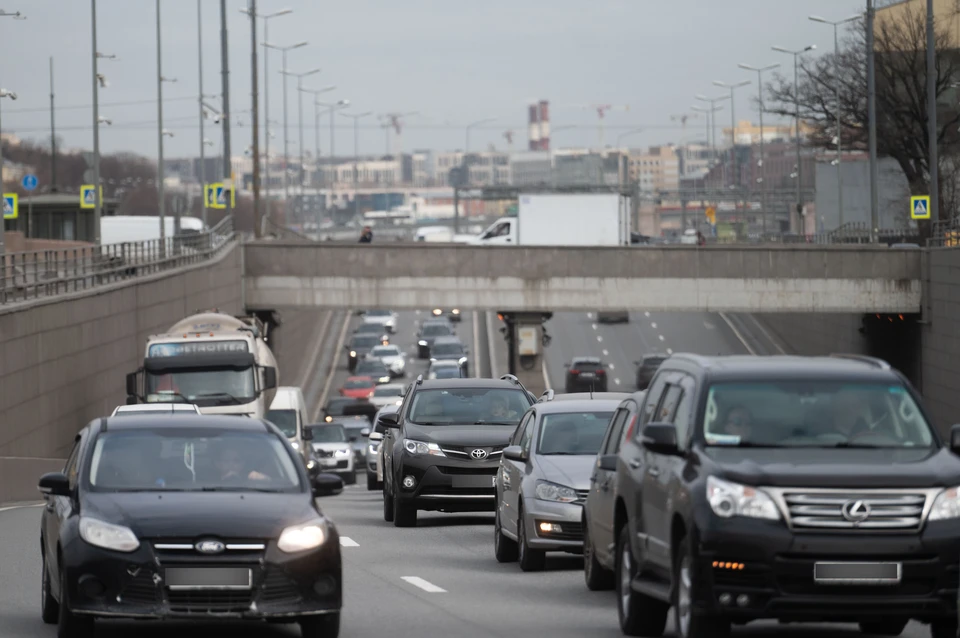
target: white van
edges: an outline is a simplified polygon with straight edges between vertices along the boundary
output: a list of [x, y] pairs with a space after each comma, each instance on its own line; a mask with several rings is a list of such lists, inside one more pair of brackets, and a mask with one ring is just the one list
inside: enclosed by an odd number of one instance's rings
[[300, 387], [282, 386], [276, 389], [276, 394], [265, 417], [269, 421], [278, 427], [290, 441], [294, 448], [299, 452], [305, 463], [310, 460], [310, 450], [303, 440], [303, 428], [309, 424], [306, 403]]

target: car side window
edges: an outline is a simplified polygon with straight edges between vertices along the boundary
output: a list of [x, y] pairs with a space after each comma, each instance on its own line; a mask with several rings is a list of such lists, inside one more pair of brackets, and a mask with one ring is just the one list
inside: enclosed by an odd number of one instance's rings
[[677, 431], [677, 441], [680, 449], [686, 449], [690, 430], [690, 424], [693, 417], [694, 400], [696, 396], [695, 389], [695, 382], [690, 378], [685, 376], [680, 384], [681, 393], [679, 402], [676, 407], [673, 422]]
[[79, 461], [79, 452], [82, 439], [78, 436], [72, 451], [64, 467], [64, 474], [68, 477], [71, 487], [75, 486], [77, 481]]
[[533, 412], [527, 412], [521, 420], [511, 438], [510, 445], [519, 445], [524, 432], [531, 420]]
[[641, 425], [644, 425], [650, 421], [662, 397], [663, 391], [666, 385], [667, 372], [659, 372], [653, 380], [647, 392], [644, 402], [643, 410], [641, 416]]
[[602, 450], [604, 455], [614, 454], [618, 451], [619, 443], [628, 412], [626, 408], [620, 408], [614, 415], [608, 428]]
[[656, 412], [656, 416], [652, 419], [657, 422], [672, 422], [676, 411], [677, 406], [681, 398], [682, 390], [679, 385], [670, 384], [665, 391]]
[[524, 451], [525, 452], [529, 452], [533, 436], [534, 428], [534, 424], [536, 420], [536, 412], [530, 412], [527, 423], [521, 436], [519, 444]]

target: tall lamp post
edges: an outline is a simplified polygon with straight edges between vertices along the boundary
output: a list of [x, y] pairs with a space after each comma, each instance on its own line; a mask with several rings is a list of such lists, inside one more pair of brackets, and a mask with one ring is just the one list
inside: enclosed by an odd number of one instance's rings
[[767, 214], [766, 195], [765, 172], [765, 159], [764, 152], [765, 134], [763, 122], [764, 105], [763, 98], [763, 92], [762, 73], [778, 68], [781, 64], [777, 63], [761, 67], [753, 66], [740, 63], [739, 68], [757, 73], [758, 81], [758, 103], [760, 134], [760, 158], [758, 162], [760, 170], [760, 175], [759, 180], [761, 188], [761, 208], [762, 230], [765, 235], [767, 228]]
[[304, 151], [303, 128], [302, 78], [317, 74], [321, 72], [321, 68], [315, 68], [305, 72], [299, 73], [292, 73], [285, 68], [280, 72], [287, 76], [295, 77], [297, 81], [298, 115], [299, 158], [299, 195], [298, 210], [302, 217], [303, 209], [304, 175]]
[[709, 114], [710, 124], [709, 124], [711, 143], [711, 160], [715, 162], [717, 158], [716, 147], [716, 124], [715, 113], [722, 109], [722, 105], [718, 106], [717, 103], [731, 98], [729, 95], [715, 98], [709, 98], [703, 95], [696, 95], [696, 99], [706, 103], [710, 104]]
[[735, 105], [735, 90], [750, 85], [750, 80], [745, 80], [734, 84], [730, 84], [720, 81], [713, 81], [714, 85], [722, 88], [726, 88], [730, 90], [731, 133], [731, 141], [730, 160], [731, 174], [730, 187], [741, 186], [739, 166], [736, 154], [736, 128]]
[[[801, 156], [800, 123], [799, 86], [799, 77], [798, 73], [800, 56], [804, 53], [816, 49], [816, 45], [808, 45], [802, 49], [796, 50], [791, 50], [778, 46], [773, 46], [771, 50], [792, 55], [794, 59], [794, 82], [795, 104], [795, 132], [796, 150], [797, 170], [796, 177], [797, 181], [796, 190], [796, 214], [797, 226], [800, 226], [800, 216], [802, 212], [802, 171]], [[794, 219], [793, 214], [790, 219]]]
[[[4, 214], [0, 211], [0, 291], [5, 288], [6, 271], [5, 266], [5, 225]], [[0, 141], [0, 196], [2, 196], [3, 190], [3, 171], [2, 148], [2, 141]], [[0, 17], [12, 17], [15, 19], [22, 19], [21, 12], [7, 12], [0, 9]], [[15, 101], [17, 98], [16, 94], [11, 91], [0, 89], [0, 98], [8, 98]], [[5, 202], [0, 208], [2, 212], [5, 207]], [[97, 236], [99, 235], [97, 230]]]
[[358, 183], [358, 155], [359, 133], [358, 124], [360, 119], [372, 115], [372, 112], [368, 111], [363, 113], [355, 114], [341, 113], [344, 117], [352, 118], [354, 122], [353, 126], [354, 130], [354, 163], [353, 176], [354, 198], [354, 215], [357, 216], [359, 211], [357, 195]]
[[[336, 86], [329, 86], [319, 90], [303, 89], [299, 89], [305, 93], [312, 94], [314, 98], [314, 128], [315, 132], [314, 167], [315, 173], [320, 173], [320, 152], [321, 148], [320, 139], [320, 104], [317, 100], [318, 96], [327, 93], [336, 89]], [[315, 187], [317, 203], [319, 205], [320, 189], [321, 180], [315, 175]], [[320, 207], [317, 204], [318, 225]]]
[[307, 46], [308, 42], [303, 41], [287, 46], [279, 46], [271, 44], [269, 41], [265, 41], [264, 46], [269, 49], [274, 49], [282, 52], [282, 66], [281, 73], [284, 77], [283, 86], [283, 119], [284, 159], [283, 163], [284, 181], [284, 207], [286, 207], [289, 194], [289, 177], [287, 168], [288, 158], [288, 120], [286, 71], [287, 65], [287, 53], [288, 51]]
[[836, 159], [838, 188], [837, 192], [838, 202], [838, 228], [842, 227], [844, 223], [842, 180], [842, 126], [840, 70], [841, 66], [838, 31], [840, 26], [860, 19], [861, 15], [852, 15], [842, 20], [830, 21], [818, 16], [809, 16], [809, 20], [833, 26], [834, 36], [835, 76], [835, 87], [836, 111], [835, 115], [836, 123]]
[[333, 176], [327, 185], [331, 188], [336, 182], [335, 145], [335, 136], [334, 132], [335, 122], [335, 111], [339, 109], [348, 107], [350, 104], [350, 99], [342, 99], [334, 103], [327, 103], [316, 101], [314, 105], [326, 107], [325, 111], [329, 112], [329, 126], [330, 138], [329, 143], [331, 162], [331, 169], [334, 171]]

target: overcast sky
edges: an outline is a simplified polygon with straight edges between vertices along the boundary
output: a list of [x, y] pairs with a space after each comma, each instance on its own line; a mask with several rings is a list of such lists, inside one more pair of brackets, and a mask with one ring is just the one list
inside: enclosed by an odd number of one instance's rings
[[[642, 126], [644, 132], [629, 137], [631, 147], [682, 141], [683, 131], [671, 116], [689, 113], [696, 94], [722, 95], [710, 82], [752, 80], [754, 84], [738, 91], [736, 119], [755, 118], [756, 75], [737, 68], [738, 62], [759, 65], [781, 62], [792, 75], [792, 57], [770, 50], [772, 44], [794, 49], [817, 43], [819, 52], [833, 49], [832, 28], [808, 21], [810, 13], [837, 20], [862, 10], [863, 0], [485, 0], [356, 0], [332, 3], [323, 0], [258, 0], [261, 14], [289, 7], [295, 12], [270, 21], [270, 41], [281, 46], [307, 39], [309, 46], [288, 53], [290, 71], [301, 72], [322, 66], [323, 72], [303, 81], [312, 90], [335, 84], [338, 89], [320, 98], [349, 99], [355, 107], [347, 112], [374, 111], [360, 129], [360, 153], [384, 153], [387, 141], [376, 114], [415, 111], [403, 133], [402, 148], [456, 149], [465, 146], [465, 124], [490, 117], [497, 121], [473, 130], [470, 149], [506, 148], [503, 131], [514, 131], [514, 149], [526, 148], [526, 105], [537, 98], [550, 100], [554, 147], [598, 144], [597, 116], [586, 104], [630, 105], [607, 114], [606, 144], [613, 144], [618, 133]], [[3, 10], [26, 13], [28, 20], [0, 19], [0, 86], [18, 93], [18, 101], [3, 100], [2, 130], [38, 140], [49, 135], [48, 59], [54, 57], [58, 134], [69, 147], [92, 148], [90, 4], [89, 0], [4, 0]], [[98, 0], [98, 49], [119, 59], [99, 62], [110, 86], [100, 92], [101, 114], [114, 122], [100, 128], [103, 152], [126, 150], [155, 158], [157, 152], [156, 17], [154, 0]], [[196, 156], [199, 148], [197, 0], [162, 0], [163, 75], [178, 81], [164, 86], [164, 123], [176, 136], [165, 140], [165, 157]], [[232, 138], [235, 155], [250, 145], [250, 20], [240, 12], [248, 0], [228, 0], [231, 99], [235, 116]], [[221, 92], [219, 0], [202, 0], [204, 93]], [[282, 122], [282, 78], [279, 52], [270, 52], [270, 119]], [[341, 117], [337, 123], [337, 154], [353, 152], [352, 121]], [[297, 152], [297, 94], [291, 77], [288, 96], [291, 153]], [[306, 148], [314, 149], [312, 95], [304, 96]], [[208, 120], [206, 135], [219, 153], [222, 132]], [[703, 119], [689, 121], [686, 137], [702, 136]], [[282, 148], [282, 127], [275, 124], [271, 153]], [[327, 119], [322, 121], [322, 153], [330, 152]], [[728, 126], [730, 112], [725, 106], [718, 121]], [[263, 93], [262, 46], [259, 61]]]

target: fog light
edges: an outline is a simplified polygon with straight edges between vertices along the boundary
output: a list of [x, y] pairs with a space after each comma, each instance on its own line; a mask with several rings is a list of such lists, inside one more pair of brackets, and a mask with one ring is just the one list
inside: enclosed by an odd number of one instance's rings
[[727, 593], [722, 593], [719, 597], [719, 601], [721, 605], [725, 606], [729, 606], [732, 602], [732, 598], [731, 594]]
[[85, 575], [80, 578], [78, 582], [81, 592], [86, 596], [92, 598], [98, 598], [104, 595], [106, 589], [103, 583], [94, 576], [90, 575]]
[[404, 477], [402, 483], [403, 487], [407, 489], [413, 489], [416, 483], [415, 477], [409, 475]]
[[545, 522], [539, 522], [539, 530], [544, 533], [562, 533], [562, 529], [561, 525], [557, 523]]
[[749, 596], [745, 594], [742, 594], [737, 597], [737, 605], [740, 607], [746, 607], [750, 604], [750, 600]]
[[316, 580], [313, 588], [316, 593], [321, 596], [325, 596], [334, 592], [336, 588], [336, 581], [329, 575], [325, 575]]

